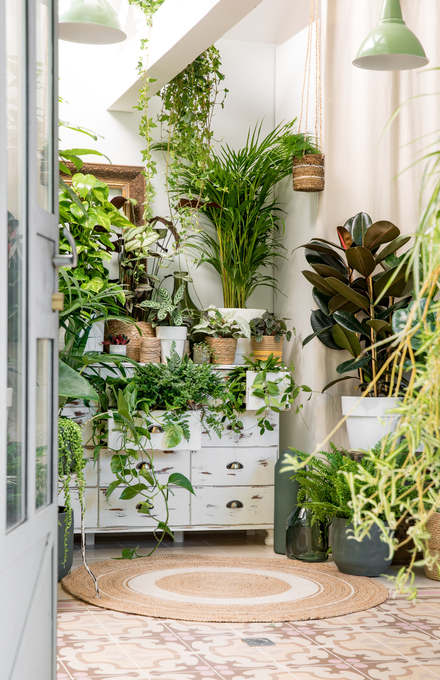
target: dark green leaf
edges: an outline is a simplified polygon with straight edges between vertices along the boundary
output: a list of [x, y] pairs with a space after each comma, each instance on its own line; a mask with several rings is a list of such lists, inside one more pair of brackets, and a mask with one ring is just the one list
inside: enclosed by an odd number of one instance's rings
[[375, 250], [381, 245], [392, 241], [400, 236], [400, 230], [395, 225], [388, 221], [378, 221], [369, 228], [365, 236], [364, 245], [370, 250]]
[[400, 236], [395, 239], [390, 243], [379, 253], [375, 256], [376, 265], [383, 261], [390, 255], [394, 253], [399, 249], [405, 245], [411, 238], [411, 236]]
[[336, 369], [338, 374], [341, 375], [346, 372], [359, 369], [365, 366], [371, 362], [371, 355], [367, 355], [360, 358], [353, 360], [349, 360], [340, 364]]
[[326, 280], [336, 292], [344, 296], [348, 300], [353, 303], [365, 310], [368, 310], [370, 304], [368, 298], [354, 290], [342, 282], [334, 278], [329, 278], [331, 279]]
[[329, 326], [333, 328], [335, 322], [331, 316], [327, 316], [319, 310], [314, 310], [311, 315], [311, 324], [312, 328], [315, 333], [320, 332], [317, 336], [323, 344], [331, 349], [340, 350], [338, 346], [334, 341], [332, 335], [331, 330], [327, 329]]
[[324, 264], [311, 264], [316, 273], [325, 278], [328, 277], [334, 277], [341, 281], [342, 281], [348, 284], [348, 278], [343, 274], [334, 268], [328, 265]]
[[172, 485], [179, 486], [187, 490], [195, 496], [195, 493], [192, 485], [190, 481], [187, 477], [180, 473], [172, 473], [169, 477], [168, 484]]
[[333, 317], [339, 325], [352, 332], [357, 333], [368, 336], [368, 334], [360, 322], [353, 314], [343, 311], [336, 311], [333, 315]]
[[389, 332], [393, 331], [389, 323], [383, 320], [375, 319], [371, 319], [373, 320], [367, 320], [366, 323], [368, 325], [372, 328], [377, 332], [384, 330]]
[[350, 302], [342, 295], [336, 295], [330, 300], [329, 305], [329, 313], [333, 315], [337, 311], [344, 311], [352, 313], [359, 311], [360, 307], [354, 303]]
[[400, 297], [405, 293], [405, 289], [412, 286], [412, 277], [407, 278], [407, 266], [402, 266], [391, 269], [380, 276], [374, 283], [374, 293], [376, 297], [376, 304], [384, 295], [392, 297]]
[[332, 328], [332, 336], [335, 342], [341, 349], [345, 349], [351, 353], [353, 357], [358, 357], [362, 351], [359, 340], [356, 334], [337, 324]]
[[60, 359], [58, 364], [59, 368], [58, 395], [62, 397], [77, 398], [99, 401], [98, 395], [87, 379], [82, 376], [62, 361]]
[[312, 290], [312, 296], [314, 301], [318, 307], [324, 314], [329, 315], [329, 311], [328, 304], [332, 297], [326, 295], [314, 287]]
[[361, 212], [356, 215], [348, 220], [344, 226], [350, 233], [354, 241], [357, 246], [361, 246], [365, 245], [364, 240], [365, 234], [372, 224], [372, 220], [368, 214]]
[[376, 266], [376, 263], [374, 258], [370, 251], [366, 248], [359, 245], [358, 247], [350, 248], [346, 253], [347, 260], [351, 268], [360, 273], [364, 278], [368, 278], [373, 272]]
[[119, 485], [120, 484], [119, 480], [117, 480], [112, 482], [111, 482], [106, 492], [106, 499], [108, 499], [114, 491]]
[[119, 498], [122, 500], [129, 500], [133, 498], [138, 495], [139, 491], [138, 487], [126, 487], [122, 492]]
[[359, 379], [358, 376], [347, 376], [336, 379], [329, 383], [322, 389], [322, 393], [323, 393], [334, 385], [340, 382], [352, 379]]
[[396, 311], [407, 307], [411, 300], [411, 296], [403, 298], [393, 305], [385, 310], [379, 313], [377, 311], [378, 308], [376, 308], [376, 318], [385, 319], [391, 315]]
[[334, 290], [327, 281], [327, 280], [320, 276], [316, 272], [312, 272], [305, 269], [302, 273], [307, 280], [314, 286], [323, 293], [327, 295], [334, 295], [335, 291]]

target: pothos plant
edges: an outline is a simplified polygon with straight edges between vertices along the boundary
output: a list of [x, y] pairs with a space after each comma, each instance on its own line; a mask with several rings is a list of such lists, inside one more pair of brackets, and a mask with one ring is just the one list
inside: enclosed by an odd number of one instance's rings
[[[314, 332], [304, 340], [303, 347], [316, 337], [327, 347], [334, 350], [347, 350], [353, 357], [336, 367], [340, 377], [327, 385], [326, 389], [338, 382], [356, 377], [344, 375], [357, 370], [361, 390], [365, 391], [371, 382], [373, 386], [370, 396], [388, 395], [392, 391], [391, 370], [381, 371], [392, 351], [390, 343], [393, 333], [391, 322], [394, 311], [408, 306], [413, 288], [413, 277], [405, 254], [399, 257], [396, 252], [410, 240], [410, 236], [401, 236], [400, 231], [393, 223], [384, 220], [373, 223], [369, 215], [365, 213], [359, 213], [337, 228], [339, 244], [316, 238], [304, 246], [306, 259], [314, 271], [307, 270], [302, 272], [306, 279], [313, 285], [312, 296], [318, 309], [311, 313], [311, 324]], [[380, 380], [375, 379], [380, 374]]]

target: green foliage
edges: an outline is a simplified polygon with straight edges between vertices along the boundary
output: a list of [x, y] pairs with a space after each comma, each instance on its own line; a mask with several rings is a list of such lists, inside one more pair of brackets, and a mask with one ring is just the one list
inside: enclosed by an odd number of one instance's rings
[[64, 564], [67, 558], [68, 542], [68, 536], [72, 521], [72, 505], [70, 485], [72, 481], [72, 477], [75, 476], [81, 506], [84, 502], [85, 480], [83, 471], [86, 465], [86, 461], [84, 457], [83, 449], [81, 428], [76, 422], [68, 418], [60, 417], [58, 421], [58, 476], [64, 496], [64, 504], [67, 515], [65, 527], [64, 542]]
[[218, 152], [213, 152], [207, 162], [202, 188], [199, 176], [189, 168], [183, 168], [180, 174], [180, 192], [192, 206], [207, 218], [206, 225], [188, 241], [188, 245], [198, 256], [198, 264], [209, 263], [221, 277], [225, 308], [244, 308], [248, 299], [257, 287], [263, 285], [276, 289], [277, 285], [275, 277], [261, 269], [274, 267], [284, 254], [284, 247], [279, 240], [284, 228], [279, 201], [273, 197], [273, 189], [278, 182], [291, 173], [292, 157], [304, 137], [293, 132], [294, 121], [285, 125], [280, 125], [261, 141], [261, 124], [248, 134], [245, 147], [237, 152], [225, 145]]
[[262, 342], [264, 336], [269, 336], [274, 337], [276, 342], [280, 342], [285, 335], [287, 341], [290, 341], [292, 335], [292, 331], [288, 330], [285, 322], [290, 319], [284, 318], [277, 318], [275, 314], [267, 311], [261, 317], [252, 319], [250, 324], [252, 339], [258, 342]]
[[173, 299], [165, 288], [159, 288], [157, 292], [158, 299], [154, 300], [146, 300], [140, 303], [139, 307], [154, 310], [153, 322], [153, 326], [161, 325], [164, 326], [182, 326], [184, 323], [183, 315], [179, 310], [179, 304], [183, 298], [186, 287], [182, 284], [176, 292]]
[[[344, 376], [346, 372], [358, 371], [361, 390], [367, 390], [372, 384], [374, 396], [389, 394], [393, 387], [390, 381], [390, 372], [381, 370], [388, 360], [393, 332], [391, 325], [392, 315], [395, 311], [408, 306], [413, 288], [413, 274], [406, 255], [397, 258], [396, 252], [410, 240], [410, 236], [401, 236], [399, 228], [387, 221], [373, 222], [367, 213], [359, 213], [337, 228], [340, 246], [317, 238], [304, 246], [306, 259], [314, 271], [303, 271], [303, 275], [313, 286], [313, 299], [318, 308], [311, 315], [311, 324], [314, 332], [303, 341], [303, 347], [316, 337], [329, 349], [349, 351], [353, 358], [337, 366], [337, 374], [343, 377], [331, 382], [324, 390], [338, 382], [354, 376]], [[375, 379], [380, 372], [380, 381]]]
[[192, 333], [219, 338], [245, 338], [250, 339], [251, 335], [249, 323], [244, 319], [235, 316], [235, 312], [228, 312], [222, 315], [217, 308], [212, 305], [205, 310], [199, 323], [192, 328]]

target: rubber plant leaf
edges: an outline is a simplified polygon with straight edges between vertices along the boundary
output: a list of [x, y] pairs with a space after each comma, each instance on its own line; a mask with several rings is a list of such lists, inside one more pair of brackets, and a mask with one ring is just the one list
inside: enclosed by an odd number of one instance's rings
[[359, 311], [360, 307], [354, 303], [350, 302], [342, 295], [336, 295], [330, 300], [329, 305], [329, 313], [332, 314], [338, 310], [343, 311], [354, 313]]
[[[327, 246], [311, 241], [310, 243], [299, 246], [293, 250], [297, 250], [298, 248], [302, 248], [319, 253], [322, 253], [339, 260], [343, 263], [342, 257], [331, 248]], [[336, 247], [338, 246], [333, 246]]]
[[85, 378], [76, 371], [59, 359], [59, 372], [58, 393], [60, 397], [67, 398], [77, 398], [98, 401], [99, 399], [98, 395], [86, 378]]
[[325, 281], [330, 286], [338, 293], [344, 296], [348, 301], [352, 302], [360, 307], [365, 310], [368, 310], [370, 305], [368, 298], [362, 295], [342, 282], [335, 278], [331, 278]]
[[354, 242], [358, 246], [364, 245], [364, 240], [367, 230], [371, 227], [372, 223], [371, 217], [367, 214], [362, 212], [356, 215], [348, 220], [344, 226], [350, 233]]
[[332, 267], [325, 264], [311, 264], [312, 268], [314, 269], [317, 274], [325, 278], [328, 277], [334, 277], [343, 282], [348, 284], [348, 278], [343, 274], [336, 269]]
[[323, 393], [330, 388], [336, 384], [341, 382], [344, 381], [352, 379], [359, 379], [358, 376], [345, 376], [334, 380], [329, 383], [322, 389], [321, 393]]
[[[302, 347], [305, 347], [309, 342], [323, 333], [327, 332], [332, 330], [332, 326], [327, 326], [322, 329], [311, 334], [304, 339], [302, 343]], [[255, 393], [254, 391], [254, 396], [259, 396]], [[264, 393], [262, 393], [263, 395], [264, 397]]]
[[407, 266], [402, 267], [396, 267], [387, 271], [376, 280], [374, 286], [374, 292], [376, 299], [376, 304], [384, 296], [401, 297], [404, 293], [409, 283], [411, 288], [412, 277], [407, 278]]
[[388, 221], [380, 221], [375, 223], [370, 227], [365, 235], [364, 246], [370, 250], [375, 250], [381, 245], [392, 241], [400, 236], [400, 230], [392, 223]]
[[375, 319], [371, 319], [373, 320], [368, 320], [367, 319], [366, 324], [372, 328], [377, 332], [380, 332], [384, 330], [390, 332], [392, 332], [392, 328], [391, 326], [387, 321], [383, 320]]
[[315, 272], [311, 272], [307, 270], [301, 272], [307, 280], [320, 291], [327, 295], [334, 295], [335, 291], [331, 285], [327, 281], [327, 280], [322, 277]]
[[307, 262], [311, 265], [319, 264], [323, 265], [327, 265], [337, 270], [342, 274], [348, 278], [348, 270], [346, 264], [336, 257], [323, 253], [318, 253], [313, 250], [307, 249], [305, 251], [305, 255]]
[[348, 250], [351, 246], [353, 244], [353, 240], [349, 231], [344, 227], [338, 227], [337, 230], [338, 235], [342, 246], [344, 250]]
[[383, 261], [390, 255], [394, 253], [406, 244], [411, 238], [411, 236], [400, 236], [395, 239], [390, 243], [382, 250], [375, 256], [376, 265]]
[[396, 311], [401, 309], [406, 308], [411, 301], [411, 296], [400, 299], [397, 303], [396, 303], [386, 309], [382, 312], [375, 314], [376, 318], [381, 319], [386, 319]]
[[168, 479], [168, 485], [173, 485], [181, 487], [187, 490], [194, 495], [195, 495], [194, 489], [189, 479], [184, 475], [180, 473], [172, 473]]
[[354, 358], [358, 357], [361, 353], [362, 349], [358, 338], [356, 334], [336, 324], [332, 329], [332, 336], [336, 344], [342, 349], [344, 349], [351, 353]]
[[356, 370], [365, 366], [371, 362], [371, 355], [367, 355], [353, 360], [349, 360], [342, 363], [336, 369], [338, 374], [341, 375], [349, 371]]
[[361, 323], [353, 314], [343, 311], [336, 311], [333, 315], [333, 317], [339, 325], [348, 330], [352, 332], [361, 334], [369, 337], [369, 335]]
[[[334, 341], [332, 337], [331, 329], [335, 324], [335, 322], [331, 316], [327, 316], [319, 310], [314, 310], [311, 315], [310, 319], [312, 328], [315, 333], [319, 332], [317, 336], [323, 344], [331, 349], [340, 350], [338, 346]], [[330, 330], [326, 328], [330, 326]]]
[[322, 243], [332, 247], [332, 248], [336, 248], [340, 250], [345, 250], [345, 248], [341, 246], [339, 246], [325, 239], [319, 238], [314, 238], [313, 241], [314, 242]]
[[328, 304], [332, 297], [326, 295], [320, 291], [315, 287], [313, 287], [312, 292], [312, 296], [315, 303], [318, 307], [324, 314], [328, 315], [330, 314]]
[[357, 246], [348, 250], [346, 254], [347, 260], [351, 268], [355, 270], [365, 278], [368, 278], [373, 272], [376, 266], [376, 262], [374, 257], [368, 249], [362, 246]]

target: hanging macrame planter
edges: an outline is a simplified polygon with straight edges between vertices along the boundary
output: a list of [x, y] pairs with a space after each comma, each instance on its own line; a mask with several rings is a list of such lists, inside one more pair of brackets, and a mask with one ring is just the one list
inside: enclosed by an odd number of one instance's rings
[[[303, 156], [293, 158], [293, 190], [300, 192], [316, 192], [323, 191], [325, 186], [324, 163], [322, 132], [322, 98], [321, 75], [321, 36], [319, 12], [319, 0], [311, 0], [308, 35], [308, 39], [304, 78], [302, 91], [301, 110], [298, 133], [301, 134], [304, 110], [305, 108], [304, 127], [305, 147], [314, 146], [319, 153], [307, 153], [305, 148]], [[313, 43], [315, 48], [315, 133], [312, 144], [307, 143], [312, 140], [307, 131], [307, 127], [311, 74]]]

